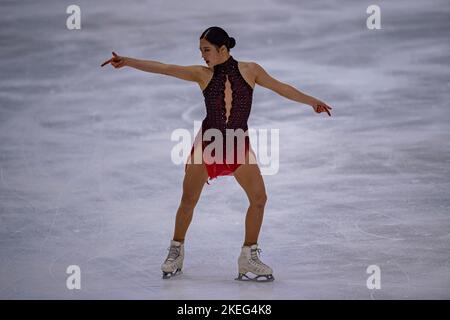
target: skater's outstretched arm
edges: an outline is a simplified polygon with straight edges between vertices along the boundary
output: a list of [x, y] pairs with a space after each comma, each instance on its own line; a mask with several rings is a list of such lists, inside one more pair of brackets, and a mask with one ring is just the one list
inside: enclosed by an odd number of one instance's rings
[[183, 80], [199, 82], [202, 66], [192, 65], [194, 66], [182, 66], [162, 63], [157, 61], [147, 60], [143, 60], [120, 56], [113, 52], [113, 57], [105, 62], [100, 66], [103, 66], [109, 63], [116, 68], [120, 68], [126, 66], [131, 67], [147, 72], [167, 75], [175, 77]]
[[306, 104], [311, 106], [316, 113], [327, 112], [330, 117], [331, 115], [329, 110], [333, 109], [320, 100], [308, 95], [301, 92], [295, 88], [285, 83], [279, 81], [268, 74], [260, 65], [256, 63], [252, 63], [252, 67], [255, 74], [255, 82], [260, 85], [277, 93], [282, 96], [294, 101]]

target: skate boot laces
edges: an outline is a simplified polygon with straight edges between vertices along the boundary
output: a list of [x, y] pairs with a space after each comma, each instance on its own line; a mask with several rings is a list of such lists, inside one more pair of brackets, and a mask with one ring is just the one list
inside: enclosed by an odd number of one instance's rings
[[262, 250], [259, 248], [255, 249], [251, 249], [251, 260], [254, 264], [259, 265], [267, 266], [263, 263], [263, 261], [262, 263], [258, 256], [261, 255]]
[[168, 256], [166, 260], [167, 261], [174, 261], [180, 254], [180, 252], [181, 246], [172, 246], [166, 249], [170, 252], [169, 253]]
[[259, 248], [255, 249], [251, 249], [251, 258], [255, 260], [255, 259], [258, 260], [258, 256], [261, 255], [262, 250]]

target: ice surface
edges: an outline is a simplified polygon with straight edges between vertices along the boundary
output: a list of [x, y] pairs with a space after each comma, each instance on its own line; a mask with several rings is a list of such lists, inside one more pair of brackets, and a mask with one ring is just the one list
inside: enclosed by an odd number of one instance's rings
[[[450, 298], [450, 111], [448, 102], [450, 97], [450, 7], [447, 1], [377, 1], [381, 8], [382, 30], [368, 30], [365, 22], [370, 1], [205, 1], [77, 1], [82, 13], [82, 30], [66, 29], [66, 1], [1, 1], [0, 31], [0, 299], [101, 299], [381, 299]], [[258, 62], [274, 77], [331, 104], [333, 117], [314, 113], [310, 107], [284, 98], [264, 88], [256, 87], [249, 127], [280, 129], [280, 169], [277, 175], [264, 176], [268, 198], [260, 240], [262, 260], [274, 268], [276, 282], [261, 284], [234, 282], [237, 273], [237, 259], [243, 239], [247, 198], [233, 177], [220, 177], [204, 189], [187, 236], [184, 274], [177, 279], [161, 280], [160, 265], [166, 255], [180, 198], [184, 167], [170, 162], [171, 134], [177, 128], [193, 129], [193, 121], [203, 119], [205, 111], [201, 92], [195, 83], [129, 69], [99, 68], [112, 50], [123, 55], [182, 65], [202, 64], [197, 40], [202, 31], [212, 25], [222, 26], [238, 41], [231, 54], [238, 60]], [[81, 290], [66, 289], [66, 268], [70, 265], [81, 266]], [[366, 285], [368, 265], [378, 265], [381, 270], [381, 290], [369, 290]]]

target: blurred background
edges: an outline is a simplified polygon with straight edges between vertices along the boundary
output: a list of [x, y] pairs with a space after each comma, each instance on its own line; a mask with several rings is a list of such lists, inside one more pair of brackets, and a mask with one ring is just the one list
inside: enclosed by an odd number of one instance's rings
[[[351, 1], [200, 0], [60, 1], [0, 1], [0, 299], [432, 299], [450, 299], [450, 153], [449, 108], [450, 4], [444, 0]], [[181, 195], [184, 167], [171, 162], [171, 132], [182, 127], [193, 132], [193, 122], [205, 118], [203, 95], [196, 83], [128, 68], [99, 67], [114, 52], [126, 56], [182, 65], [203, 64], [198, 46], [201, 33], [208, 27], [218, 25], [238, 42], [230, 52], [237, 61], [256, 61], [272, 76], [326, 102], [333, 108], [331, 116], [314, 113], [310, 106], [296, 103], [262, 87], [255, 88], [249, 128], [280, 129], [279, 173], [264, 176], [268, 198], [260, 237], [261, 259], [274, 268], [275, 283], [260, 284], [236, 282], [237, 260], [244, 237], [244, 220], [249, 200], [233, 177], [220, 177], [205, 186], [187, 236], [184, 275], [169, 281], [161, 279], [160, 266], [166, 256]], [[75, 4], [81, 8], [81, 30], [68, 30], [66, 7]], [[79, 265], [81, 272], [81, 290], [69, 290], [66, 285], [69, 265]], [[366, 269], [373, 264], [381, 270], [381, 289], [368, 290]], [[368, 6], [379, 5], [381, 12], [381, 30], [367, 28]]]

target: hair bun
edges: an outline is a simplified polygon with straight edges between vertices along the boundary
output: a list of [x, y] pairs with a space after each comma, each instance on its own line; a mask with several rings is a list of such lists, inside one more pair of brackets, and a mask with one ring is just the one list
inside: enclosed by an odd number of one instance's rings
[[235, 47], [236, 43], [236, 40], [232, 37], [230, 37], [229, 40], [229, 48], [231, 48]]

